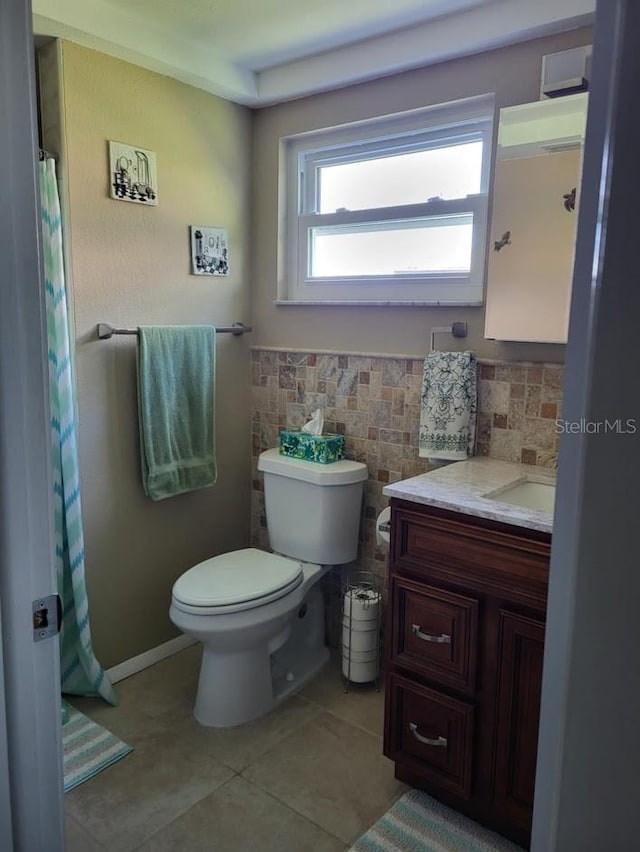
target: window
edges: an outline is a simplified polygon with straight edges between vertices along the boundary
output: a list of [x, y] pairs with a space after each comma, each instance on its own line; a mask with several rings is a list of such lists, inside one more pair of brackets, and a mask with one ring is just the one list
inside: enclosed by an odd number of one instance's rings
[[494, 105], [492, 95], [283, 139], [287, 170], [285, 262], [281, 264], [284, 278], [280, 302], [475, 304], [482, 303], [487, 217], [487, 198]]

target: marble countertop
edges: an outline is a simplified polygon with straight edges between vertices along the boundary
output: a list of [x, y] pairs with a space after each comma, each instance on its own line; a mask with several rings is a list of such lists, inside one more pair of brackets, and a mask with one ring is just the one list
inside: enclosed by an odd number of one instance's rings
[[[489, 519], [508, 524], [552, 533], [553, 513], [500, 502], [498, 492], [512, 485], [527, 481], [555, 485], [555, 472], [532, 466], [500, 461], [484, 457], [477, 457], [464, 461], [456, 462], [417, 476], [384, 486], [383, 494], [390, 498], [396, 498]], [[492, 500], [487, 494], [495, 494]]]

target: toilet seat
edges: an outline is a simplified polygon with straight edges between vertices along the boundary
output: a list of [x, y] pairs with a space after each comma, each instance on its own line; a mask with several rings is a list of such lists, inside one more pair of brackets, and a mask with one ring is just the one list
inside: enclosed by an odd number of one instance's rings
[[207, 559], [188, 570], [174, 584], [172, 592], [173, 605], [181, 611], [203, 615], [210, 615], [237, 612], [264, 605], [283, 597], [300, 585], [303, 579], [302, 563], [297, 560], [252, 548], [247, 548]]

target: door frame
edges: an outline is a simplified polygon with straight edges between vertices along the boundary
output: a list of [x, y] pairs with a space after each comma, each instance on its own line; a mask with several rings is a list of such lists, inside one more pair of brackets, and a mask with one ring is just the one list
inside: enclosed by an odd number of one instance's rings
[[51, 852], [64, 852], [59, 638], [34, 642], [32, 601], [57, 592], [54, 561], [52, 486], [44, 293], [42, 285], [37, 154], [35, 64], [30, 0], [1, 0], [0, 5], [0, 116], [0, 177], [4, 195], [0, 209], [0, 401], [0, 620], [2, 657], [0, 661], [2, 705], [0, 715], [0, 845], [15, 852], [33, 852], [45, 848]]
[[640, 501], [640, 396], [638, 392], [638, 324], [640, 293], [637, 281], [640, 181], [640, 113], [637, 107], [640, 60], [636, 37], [640, 29], [639, 0], [600, 0], [597, 6], [593, 59], [564, 387], [564, 420], [577, 426], [575, 433], [562, 433], [551, 563], [532, 844], [533, 852], [599, 852], [637, 847], [640, 687], [638, 668], [640, 657], [640, 537], [637, 532]]

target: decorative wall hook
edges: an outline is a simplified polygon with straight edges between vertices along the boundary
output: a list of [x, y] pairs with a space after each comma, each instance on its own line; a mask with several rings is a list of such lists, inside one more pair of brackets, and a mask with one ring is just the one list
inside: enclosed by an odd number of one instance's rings
[[576, 195], [577, 189], [575, 186], [571, 191], [563, 195], [563, 201], [564, 207], [567, 212], [571, 212], [575, 210], [576, 202]]
[[497, 252], [501, 250], [504, 247], [512, 244], [511, 241], [511, 231], [507, 230], [502, 236], [499, 240], [494, 241], [494, 250]]

